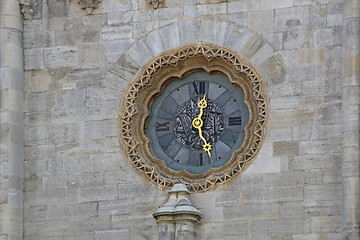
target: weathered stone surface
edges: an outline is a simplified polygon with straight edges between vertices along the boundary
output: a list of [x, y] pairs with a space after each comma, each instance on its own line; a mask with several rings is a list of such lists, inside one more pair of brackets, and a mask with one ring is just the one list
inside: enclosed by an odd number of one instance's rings
[[264, 10], [266, 11], [261, 11], [249, 12], [248, 15], [248, 25], [250, 29], [256, 32], [263, 33], [269, 33], [273, 31], [274, 27], [273, 23], [275, 22], [273, 21], [274, 15], [274, 11], [272, 10]]
[[[345, 239], [342, 229], [343, 214], [350, 216], [353, 208], [346, 204], [343, 212], [343, 198], [350, 202], [354, 184], [355, 167], [349, 159], [356, 161], [358, 157], [358, 132], [353, 130], [358, 126], [359, 78], [359, 37], [358, 4], [346, 4], [340, 0], [263, 0], [241, 1], [203, 0], [166, 0], [155, 10], [147, 1], [127, 0], [111, 0], [102, 2], [92, 15], [85, 15], [76, 1], [48, 1], [35, 3], [33, 20], [24, 20], [24, 32], [22, 36], [18, 32], [2, 26], [11, 26], [10, 15], [2, 16], [0, 31], [2, 55], [10, 54], [15, 57], [1, 60], [0, 75], [1, 98], [0, 103], [0, 172], [5, 173], [0, 178], [0, 206], [8, 201], [7, 187], [9, 183], [8, 140], [21, 144], [22, 135], [17, 131], [10, 132], [11, 126], [25, 123], [24, 200], [24, 240], [49, 240], [158, 239], [156, 223], [151, 214], [166, 200], [163, 191], [153, 188], [124, 162], [118, 137], [119, 104], [126, 86], [146, 62], [161, 52], [199, 41], [226, 46], [251, 62], [266, 85], [269, 111], [269, 122], [266, 139], [256, 159], [243, 175], [224, 187], [210, 192], [193, 194], [190, 198], [204, 214], [200, 227], [200, 240], [240, 239], [247, 240], [334, 240]], [[8, 111], [9, 107], [22, 108], [7, 101], [25, 95], [25, 120], [8, 121], [19, 116]], [[11, 66], [19, 63], [25, 66], [25, 87], [10, 79], [23, 77], [22, 71]], [[13, 44], [15, 52], [6, 47], [2, 44]], [[343, 189], [343, 184], [352, 185], [352, 189]], [[1, 234], [0, 239], [10, 239]], [[23, 43], [25, 51], [19, 51]]]

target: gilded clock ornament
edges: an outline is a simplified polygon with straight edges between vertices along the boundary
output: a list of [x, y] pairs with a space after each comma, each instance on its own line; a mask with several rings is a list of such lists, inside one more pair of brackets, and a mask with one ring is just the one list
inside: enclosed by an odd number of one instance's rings
[[264, 85], [259, 75], [251, 64], [232, 51], [217, 45], [201, 43], [189, 45], [163, 53], [148, 62], [137, 74], [124, 93], [119, 114], [119, 135], [122, 143], [125, 157], [133, 167], [150, 181], [162, 189], [168, 189], [177, 183], [185, 183], [192, 192], [206, 191], [214, 187], [221, 186], [235, 179], [253, 162], [262, 144], [266, 133], [267, 111], [267, 100]]

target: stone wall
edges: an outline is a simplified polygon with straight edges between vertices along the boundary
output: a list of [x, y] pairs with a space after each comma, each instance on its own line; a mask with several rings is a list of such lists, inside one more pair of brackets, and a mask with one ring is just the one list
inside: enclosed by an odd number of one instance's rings
[[[24, 240], [97, 240], [122, 239], [127, 240], [158, 239], [157, 225], [151, 214], [166, 201], [168, 195], [149, 184], [127, 164], [122, 155], [117, 132], [118, 111], [123, 91], [141, 66], [163, 51], [194, 42], [207, 42], [226, 46], [251, 61], [258, 70], [266, 84], [269, 101], [270, 118], [267, 137], [259, 155], [251, 167], [235, 182], [217, 190], [189, 195], [191, 200], [203, 214], [200, 230], [200, 240], [235, 239], [270, 240], [279, 239], [308, 240], [332, 240], [345, 239], [342, 223], [342, 86], [343, 0], [278, 0], [274, 1], [256, 0], [227, 1], [201, 0], [166, 0], [155, 9], [144, 0], [104, 0], [89, 16], [76, 1], [32, 1], [34, 13], [32, 17], [24, 21], [25, 107], [24, 216]], [[120, 59], [126, 59], [129, 64], [121, 65]]]

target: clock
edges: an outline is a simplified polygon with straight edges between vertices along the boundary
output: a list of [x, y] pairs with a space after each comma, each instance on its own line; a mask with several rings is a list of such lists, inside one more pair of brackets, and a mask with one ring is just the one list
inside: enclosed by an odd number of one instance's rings
[[[164, 190], [169, 190], [175, 183], [184, 183], [191, 192], [200, 192], [229, 183], [244, 172], [255, 159], [265, 138], [268, 112], [265, 85], [254, 66], [235, 52], [222, 46], [205, 43], [194, 43], [164, 52], [150, 60], [143, 66], [135, 71], [135, 67], [129, 57], [125, 56], [122, 60], [117, 62], [111, 72], [118, 74], [121, 78], [125, 77], [129, 84], [123, 94], [119, 112], [119, 121], [118, 128], [121, 147], [126, 161], [147, 180]], [[134, 72], [135, 75], [124, 74], [124, 68], [128, 74]]]
[[213, 74], [209, 74], [204, 71], [197, 71], [186, 76], [185, 78], [174, 80], [166, 86], [162, 94], [155, 99], [151, 109], [151, 117], [148, 124], [147, 131], [148, 135], [152, 142], [152, 150], [157, 157], [165, 162], [168, 167], [176, 171], [185, 170], [192, 174], [200, 174], [205, 172], [212, 168], [220, 167], [226, 164], [231, 157], [233, 152], [241, 147], [245, 138], [245, 126], [249, 119], [249, 111], [244, 102], [244, 93], [241, 88], [231, 84], [228, 78], [224, 75], [219, 73]]

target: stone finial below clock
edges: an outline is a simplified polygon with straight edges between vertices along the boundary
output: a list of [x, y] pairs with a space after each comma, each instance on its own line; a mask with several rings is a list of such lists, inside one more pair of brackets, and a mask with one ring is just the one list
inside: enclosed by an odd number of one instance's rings
[[159, 240], [177, 239], [198, 240], [199, 238], [199, 223], [202, 216], [200, 211], [191, 203], [188, 196], [190, 192], [184, 184], [175, 184], [169, 192], [168, 190], [169, 196], [168, 201], [153, 214], [154, 218], [157, 220], [159, 232]]
[[34, 12], [29, 3], [23, 2], [18, 3], [20, 4], [21, 12], [23, 15], [24, 19], [28, 20], [33, 18]]
[[160, 2], [161, 3], [165, 0], [148, 0], [148, 3], [153, 5], [154, 9], [157, 9]]
[[99, 4], [103, 1], [101, 0], [79, 0], [79, 2], [77, 2], [81, 5], [81, 9], [84, 9], [88, 15], [91, 14], [92, 14], [93, 10], [99, 7]]

